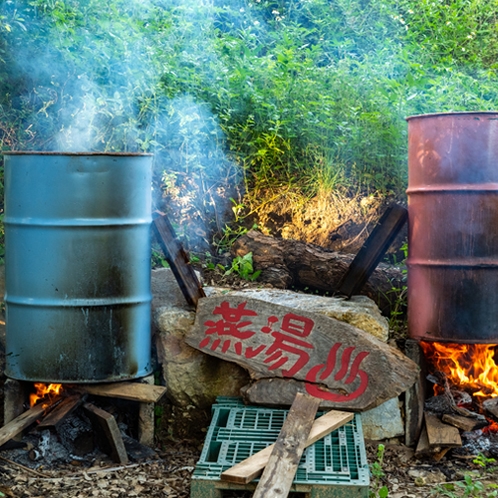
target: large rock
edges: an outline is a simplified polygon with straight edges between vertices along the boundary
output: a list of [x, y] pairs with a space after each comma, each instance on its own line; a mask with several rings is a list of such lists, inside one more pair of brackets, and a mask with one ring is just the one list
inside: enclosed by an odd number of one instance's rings
[[382, 440], [395, 438], [404, 435], [404, 428], [399, 398], [395, 397], [372, 409], [364, 412], [361, 415], [364, 438], [372, 440]]
[[320, 296], [293, 292], [288, 290], [274, 289], [248, 289], [236, 291], [230, 291], [223, 289], [206, 288], [206, 295], [212, 297], [227, 294], [262, 300], [266, 302], [285, 306], [300, 310], [323, 314], [354, 326], [369, 333], [385, 343], [388, 339], [389, 328], [387, 318], [382, 315], [377, 305], [369, 297], [357, 295], [348, 300], [344, 298]]
[[[200, 408], [210, 407], [217, 396], [239, 396], [241, 388], [249, 383], [249, 375], [244, 369], [235, 364], [207, 355], [192, 348], [185, 343], [184, 338], [192, 329], [195, 318], [195, 311], [187, 305], [171, 270], [166, 268], [152, 271], [153, 314], [155, 329], [155, 342], [164, 382], [168, 389], [168, 397], [175, 404], [181, 406], [191, 405]], [[284, 304], [295, 309], [317, 312], [341, 320], [365, 331], [384, 341], [387, 339], [388, 327], [386, 319], [381, 315], [375, 303], [366, 297], [358, 295], [349, 301], [344, 299], [303, 294], [286, 290], [270, 289], [250, 289], [238, 291], [208, 287], [204, 289], [208, 296], [229, 294], [246, 296], [276, 304]]]
[[184, 340], [185, 335], [193, 326], [195, 318], [195, 311], [188, 306], [179, 288], [173, 273], [168, 269], [152, 270], [153, 314], [155, 329], [155, 342], [159, 361], [162, 371], [163, 380], [167, 388], [167, 395], [173, 404], [186, 407], [190, 405], [200, 408], [205, 408], [213, 404], [217, 396], [230, 396], [239, 395], [240, 388], [248, 382], [249, 376], [243, 369], [235, 364], [214, 358], [199, 352], [187, 345]]

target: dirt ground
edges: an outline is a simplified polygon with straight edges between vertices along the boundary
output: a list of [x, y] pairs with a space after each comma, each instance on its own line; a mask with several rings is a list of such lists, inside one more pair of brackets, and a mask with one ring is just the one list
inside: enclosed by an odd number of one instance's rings
[[[191, 440], [177, 441], [169, 440], [157, 445], [157, 458], [122, 466], [103, 460], [88, 468], [70, 465], [57, 469], [28, 469], [0, 456], [0, 497], [32, 498], [51, 497], [110, 497], [114, 498], [143, 497], [162, 497], [181, 498], [190, 496], [190, 477], [201, 450], [202, 443]], [[454, 482], [463, 480], [465, 475], [474, 472], [471, 483], [478, 488], [478, 482], [489, 485], [498, 481], [498, 472], [486, 471], [468, 459], [456, 458], [450, 454], [438, 463], [428, 460], [418, 460], [413, 457], [413, 450], [398, 444], [387, 444], [381, 470], [386, 475], [378, 481], [373, 477], [371, 489], [372, 493], [384, 485], [389, 489], [389, 498], [423, 498], [431, 496], [495, 496], [490, 494], [464, 494], [465, 488], [458, 494], [444, 494], [443, 482], [450, 489], [459, 487]], [[377, 443], [366, 444], [370, 464], [376, 461]], [[247, 492], [224, 492], [223, 497], [230, 498], [252, 496]], [[297, 498], [304, 495], [292, 493]]]

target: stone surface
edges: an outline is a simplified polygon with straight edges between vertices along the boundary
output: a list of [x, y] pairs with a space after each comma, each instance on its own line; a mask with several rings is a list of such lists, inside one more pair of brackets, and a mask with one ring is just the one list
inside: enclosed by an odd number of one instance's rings
[[415, 484], [420, 486], [430, 484], [438, 484], [446, 482], [446, 476], [438, 469], [409, 469], [408, 474], [415, 482]]
[[[155, 412], [155, 403], [140, 403], [139, 407], [138, 422], [138, 442], [146, 446], [153, 448], [154, 446]], [[154, 375], [150, 375], [141, 379], [142, 384], [154, 385]]]
[[173, 404], [186, 407], [191, 406], [199, 408], [207, 408], [214, 403], [216, 396], [238, 396], [241, 387], [248, 382], [249, 376], [242, 368], [234, 364], [208, 356], [188, 346], [184, 340], [185, 334], [192, 328], [195, 317], [195, 311], [188, 306], [172, 272], [168, 269], [152, 270], [153, 314], [155, 329], [155, 342], [159, 363], [161, 367], [164, 384], [167, 388], [167, 396]]
[[295, 309], [318, 313], [352, 325], [371, 334], [383, 342], [387, 342], [389, 330], [387, 318], [383, 316], [375, 302], [365, 296], [354, 296], [349, 300], [344, 298], [320, 296], [293, 292], [288, 290], [274, 289], [251, 289], [236, 291], [230, 291], [226, 289], [217, 289], [207, 287], [206, 292], [207, 296], [212, 297], [217, 295], [228, 294], [236, 296], [245, 296], [271, 303], [290, 307]]
[[29, 391], [26, 383], [12, 379], [6, 379], [3, 387], [4, 401], [4, 414], [3, 419], [5, 424], [13, 420], [24, 412], [24, 407], [29, 398]]
[[370, 410], [366, 411], [361, 414], [364, 438], [376, 441], [395, 438], [404, 435], [404, 426], [401, 413], [399, 398], [393, 398]]
[[175, 277], [171, 269], [167, 268], [162, 268], [153, 270], [152, 269], [151, 276], [152, 310], [154, 311], [160, 308], [194, 310], [186, 302], [185, 298], [179, 287]]

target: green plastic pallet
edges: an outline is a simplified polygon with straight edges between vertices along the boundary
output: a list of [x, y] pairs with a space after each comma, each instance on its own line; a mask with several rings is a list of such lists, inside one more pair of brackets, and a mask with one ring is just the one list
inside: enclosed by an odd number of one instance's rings
[[[191, 484], [191, 498], [221, 498], [227, 490], [254, 490], [257, 484], [257, 480], [245, 485], [233, 484], [220, 480], [221, 473], [234, 465], [275, 442], [289, 410], [264, 408], [244, 405], [239, 398], [218, 398], [212, 409], [212, 419], [200, 458], [193, 473]], [[291, 491], [301, 493], [310, 498], [368, 498], [369, 480], [369, 472], [362, 431], [360, 416], [355, 415], [354, 419], [306, 449], [298, 467]]]

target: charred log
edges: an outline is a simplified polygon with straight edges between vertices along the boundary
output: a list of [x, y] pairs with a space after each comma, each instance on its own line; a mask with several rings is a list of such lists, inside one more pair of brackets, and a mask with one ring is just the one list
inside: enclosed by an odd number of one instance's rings
[[82, 456], [94, 450], [94, 434], [90, 423], [74, 413], [66, 417], [56, 426], [56, 431], [63, 446], [72, 453], [78, 456]]

